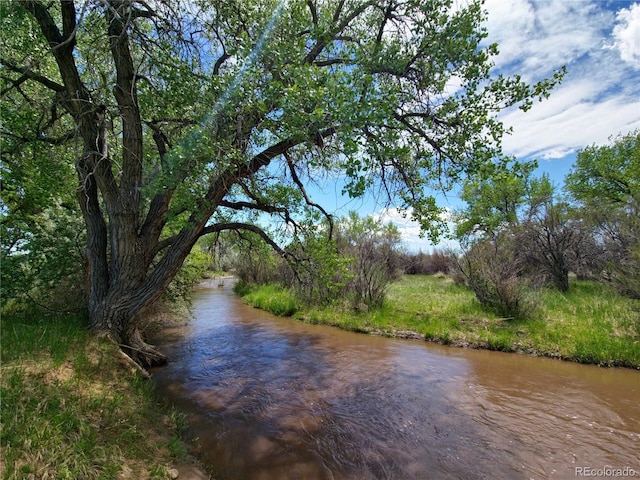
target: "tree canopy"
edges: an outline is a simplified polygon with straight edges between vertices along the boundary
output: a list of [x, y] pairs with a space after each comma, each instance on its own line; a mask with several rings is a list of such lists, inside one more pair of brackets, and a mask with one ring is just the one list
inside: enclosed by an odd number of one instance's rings
[[614, 138], [610, 144], [600, 146], [594, 145], [581, 150], [578, 155], [574, 166], [566, 178], [566, 188], [575, 199], [583, 203], [608, 203], [607, 209], [613, 204], [622, 205], [628, 203], [640, 204], [640, 131], [634, 131], [627, 134]]
[[467, 207], [456, 213], [456, 236], [462, 240], [476, 236], [487, 235], [491, 236], [497, 234], [502, 228], [518, 224], [526, 204], [532, 202], [533, 198], [540, 195], [541, 185], [531, 176], [538, 163], [534, 162], [520, 163], [507, 157], [496, 169], [491, 178], [467, 178], [462, 183], [460, 198], [467, 203]]
[[598, 146], [594, 145], [580, 151], [574, 166], [567, 176], [565, 187], [570, 196], [576, 201], [587, 224], [593, 229], [597, 247], [591, 257], [591, 269], [597, 271], [607, 283], [612, 283], [622, 294], [640, 299], [640, 132], [636, 130], [612, 139], [610, 144]]
[[[43, 205], [70, 195], [69, 185], [75, 169], [75, 192], [86, 230], [86, 245], [82, 253], [87, 270], [89, 311], [93, 328], [108, 333], [142, 364], [163, 360], [160, 354], [144, 343], [137, 328], [143, 313], [167, 287], [196, 241], [204, 235], [227, 230], [250, 230], [278, 249], [275, 232], [258, 227], [255, 220], [266, 213], [291, 236], [304, 226], [304, 219], [332, 216], [310, 196], [309, 184], [326, 175], [340, 176], [347, 194], [358, 197], [372, 187], [410, 212], [426, 231], [437, 232], [438, 212], [431, 189], [447, 189], [467, 175], [489, 176], [505, 130], [497, 115], [505, 108], [529, 108], [534, 100], [544, 98], [564, 72], [531, 86], [517, 77], [493, 76], [490, 68], [498, 46], [487, 43], [481, 1], [423, 0], [296, 0], [291, 1], [211, 0], [128, 0], [46, 1], [2, 2], [2, 31], [9, 32], [0, 59], [2, 66], [3, 217], [9, 218], [35, 198]], [[35, 184], [29, 172], [39, 171]]]

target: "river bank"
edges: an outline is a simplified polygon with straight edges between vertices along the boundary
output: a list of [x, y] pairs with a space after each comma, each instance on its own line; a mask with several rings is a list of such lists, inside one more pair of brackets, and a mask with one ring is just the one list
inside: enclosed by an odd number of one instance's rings
[[201, 446], [202, 461], [215, 467], [214, 476], [228, 480], [262, 479], [267, 480], [348, 480], [449, 478], [466, 479], [492, 478], [511, 479], [535, 478], [564, 479], [605, 466], [639, 473], [637, 450], [640, 427], [636, 404], [640, 389], [640, 372], [624, 368], [609, 369], [530, 356], [466, 348], [452, 348], [428, 342], [358, 334], [341, 329], [278, 317], [246, 304], [226, 286], [218, 287], [196, 289], [192, 320], [161, 334], [157, 344], [173, 361], [153, 372], [158, 391], [188, 415], [188, 420]]
[[453, 346], [513, 352], [603, 366], [640, 369], [640, 302], [620, 296], [610, 288], [593, 282], [573, 280], [570, 292], [544, 291], [540, 293], [540, 304], [534, 315], [528, 319], [504, 319], [484, 310], [469, 290], [455, 283], [447, 276], [412, 275], [403, 277], [389, 286], [386, 304], [377, 310], [355, 312], [347, 305], [332, 305], [325, 307], [311, 307], [298, 302], [290, 291], [271, 285], [252, 288], [243, 294], [244, 300], [253, 305], [279, 315], [287, 315], [308, 323], [330, 325], [352, 331], [393, 337], [416, 338]]
[[141, 377], [113, 343], [87, 334], [83, 317], [71, 315], [33, 316], [23, 318], [4, 316], [2, 320], [1, 380], [0, 385], [2, 389], [0, 479], [54, 478], [59, 479], [88, 479], [110, 478], [122, 480], [155, 479], [203, 480], [209, 477], [189, 453], [190, 446], [183, 440], [187, 427], [184, 415], [166, 406], [156, 397], [154, 383]]

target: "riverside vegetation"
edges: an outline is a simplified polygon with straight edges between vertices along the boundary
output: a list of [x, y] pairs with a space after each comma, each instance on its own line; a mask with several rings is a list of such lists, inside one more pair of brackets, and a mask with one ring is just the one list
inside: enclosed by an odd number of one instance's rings
[[314, 324], [326, 324], [357, 332], [400, 337], [419, 338], [448, 345], [524, 353], [604, 366], [640, 368], [640, 302], [620, 296], [614, 289], [599, 283], [572, 279], [571, 289], [564, 293], [550, 289], [541, 290], [537, 309], [529, 318], [509, 319], [487, 312], [468, 288], [457, 284], [447, 275], [405, 275], [389, 285], [386, 300], [382, 306], [368, 311], [358, 311], [347, 305], [310, 306], [298, 301], [290, 290], [273, 285], [245, 287], [241, 285], [237, 290], [247, 302], [259, 308]]
[[1, 381], [1, 443], [0, 477], [4, 479], [171, 479], [186, 471], [203, 473], [188, 454], [188, 444], [182, 441], [187, 431], [184, 415], [162, 405], [154, 395], [154, 384], [144, 379], [114, 344], [105, 339], [90, 335], [86, 327], [86, 318], [80, 315], [4, 316], [2, 320]]

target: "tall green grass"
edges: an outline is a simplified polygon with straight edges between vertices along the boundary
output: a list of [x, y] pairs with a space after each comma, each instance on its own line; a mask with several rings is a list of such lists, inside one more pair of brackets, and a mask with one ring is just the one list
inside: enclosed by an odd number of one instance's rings
[[270, 312], [280, 316], [292, 316], [299, 308], [299, 303], [294, 294], [290, 290], [282, 288], [276, 285], [266, 285], [258, 287], [250, 287], [245, 285], [236, 288], [236, 292], [240, 292], [245, 300], [253, 306]]
[[84, 317], [34, 316], [28, 317], [3, 317], [1, 336], [1, 396], [0, 417], [2, 424], [0, 435], [2, 454], [0, 461], [0, 476], [4, 479], [165, 479], [171, 478], [170, 467], [181, 460], [186, 451], [175, 448], [185, 423], [178, 413], [160, 406], [154, 395], [154, 384], [142, 379], [134, 369], [124, 363], [116, 346], [105, 340], [88, 336]]
[[64, 360], [72, 349], [87, 341], [87, 333], [86, 329], [87, 321], [84, 315], [34, 315], [21, 317], [9, 316], [3, 316], [2, 323], [2, 350], [0, 354], [1, 363], [35, 357], [49, 356], [57, 366], [63, 360]]
[[[573, 280], [569, 291], [565, 293], [549, 290], [540, 291], [540, 305], [534, 315], [526, 319], [505, 319], [483, 309], [472, 292], [443, 275], [429, 276], [414, 275], [404, 277], [390, 285], [386, 302], [381, 308], [367, 312], [355, 312], [346, 304], [335, 304], [325, 307], [304, 306], [295, 313], [294, 317], [308, 322], [327, 324], [354, 331], [393, 336], [417, 337], [449, 345], [525, 353], [605, 366], [619, 366], [640, 368], [640, 302], [619, 296], [612, 288], [593, 282]], [[273, 286], [260, 288], [247, 298], [250, 303], [261, 296], [260, 292], [265, 288], [265, 296], [277, 298], [279, 290]]]

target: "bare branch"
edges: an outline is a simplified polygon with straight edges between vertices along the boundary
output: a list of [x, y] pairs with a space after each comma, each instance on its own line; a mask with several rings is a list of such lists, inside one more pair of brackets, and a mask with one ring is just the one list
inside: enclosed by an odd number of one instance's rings
[[285, 214], [286, 218], [290, 218], [289, 213], [287, 209], [283, 207], [279, 207], [272, 205], [268, 205], [259, 203], [255, 203], [242, 201], [231, 202], [231, 201], [222, 200], [219, 204], [219, 206], [228, 208], [239, 211], [245, 209], [261, 211], [266, 213], [275, 214], [280, 213]]
[[313, 64], [320, 67], [324, 67], [334, 65], [347, 65], [352, 63], [352, 61], [347, 59], [337, 58], [332, 58], [334, 59], [318, 60], [314, 61]]
[[[296, 232], [299, 230], [300, 226], [293, 218], [288, 208], [284, 207], [280, 207], [273, 205], [269, 205], [256, 201], [255, 203], [247, 202], [230, 202], [222, 200], [219, 204], [221, 206], [237, 210], [249, 209], [252, 210], [260, 211], [274, 215], [280, 215], [286, 224], [292, 226]], [[252, 195], [253, 198], [256, 198]]]
[[215, 233], [223, 231], [241, 231], [243, 230], [252, 232], [257, 234], [279, 254], [284, 258], [288, 256], [291, 257], [292, 255], [284, 250], [275, 242], [271, 238], [266, 232], [256, 225], [238, 222], [231, 222], [229, 223], [220, 223], [206, 227], [202, 232], [201, 236], [206, 234]]

